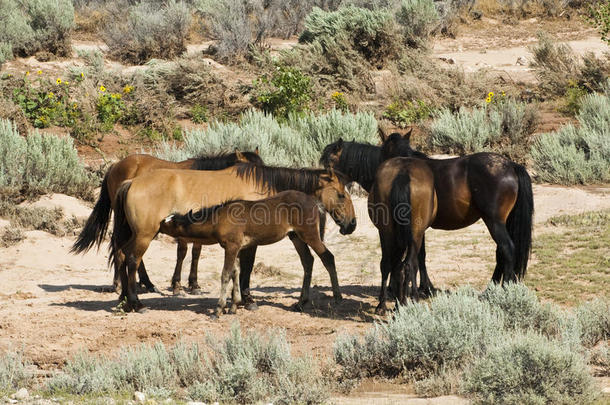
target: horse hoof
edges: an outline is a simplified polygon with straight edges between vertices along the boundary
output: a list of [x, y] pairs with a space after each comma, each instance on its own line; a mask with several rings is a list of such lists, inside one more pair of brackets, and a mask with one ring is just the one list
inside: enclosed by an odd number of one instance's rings
[[305, 303], [301, 303], [299, 302], [297, 303], [292, 305], [291, 309], [295, 312], [304, 312]]
[[144, 314], [150, 311], [149, 310], [149, 309], [145, 307], [142, 306], [142, 307], [135, 311], [140, 314]]
[[381, 316], [385, 316], [386, 312], [386, 308], [381, 307], [377, 307], [375, 310], [375, 314]]
[[231, 306], [231, 307], [228, 312], [230, 313], [228, 314], [236, 314], [237, 312], [237, 307], [235, 306]]
[[334, 305], [337, 306], [341, 305], [343, 301], [343, 300], [342, 296], [338, 296], [334, 298]]
[[256, 303], [252, 302], [247, 302], [249, 303], [245, 303], [244, 308], [249, 311], [257, 311], [259, 308]]
[[192, 295], [203, 295], [204, 293], [202, 289], [198, 288], [192, 288], [194, 289], [190, 289], [189, 294]]

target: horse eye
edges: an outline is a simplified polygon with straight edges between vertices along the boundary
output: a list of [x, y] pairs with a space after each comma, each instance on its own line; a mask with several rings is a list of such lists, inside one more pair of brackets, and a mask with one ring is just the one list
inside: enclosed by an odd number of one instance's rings
[[345, 194], [341, 193], [339, 193], [338, 196], [340, 199], [344, 199], [345, 198]]

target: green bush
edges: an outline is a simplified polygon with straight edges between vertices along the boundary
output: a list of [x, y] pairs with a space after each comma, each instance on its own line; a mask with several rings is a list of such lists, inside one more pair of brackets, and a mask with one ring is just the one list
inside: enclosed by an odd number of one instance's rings
[[38, 193], [57, 192], [90, 197], [94, 186], [98, 182], [85, 169], [79, 158], [71, 138], [59, 137], [52, 135], [44, 135], [35, 131], [26, 137], [20, 136], [10, 120], [0, 120], [0, 189], [11, 191], [22, 191], [28, 193]]
[[266, 112], [272, 114], [281, 119], [286, 119], [290, 114], [301, 113], [307, 109], [307, 105], [311, 97], [311, 86], [310, 79], [297, 69], [283, 66], [278, 66], [271, 76], [264, 75], [254, 82], [254, 92], [253, 101], [261, 107]]
[[570, 124], [560, 128], [557, 132], [540, 134], [535, 140], [531, 150], [531, 156], [534, 162], [537, 177], [542, 181], [561, 184], [581, 184], [610, 181], [610, 139], [607, 135], [610, 131], [610, 95], [598, 94], [591, 94], [582, 99], [581, 109], [577, 116], [579, 123], [578, 128]]
[[15, 0], [4, 0], [0, 5], [0, 19], [2, 23], [0, 30], [0, 64], [6, 60], [10, 59], [14, 56], [29, 56], [41, 51], [49, 52], [61, 56], [71, 55], [70, 34], [74, 24], [74, 9], [71, 0], [31, 0], [22, 2]]
[[29, 385], [33, 379], [32, 373], [28, 370], [29, 362], [19, 353], [10, 351], [0, 356], [0, 392], [18, 389]]
[[602, 40], [610, 44], [610, 4], [601, 2], [601, 3], [589, 6], [588, 13], [589, 20], [591, 24], [597, 28], [600, 33]]
[[210, 339], [210, 344], [215, 354], [205, 359], [206, 378], [189, 389], [191, 399], [209, 402], [218, 402], [256, 403], [265, 400], [275, 403], [305, 403], [309, 404], [322, 403], [328, 398], [328, 387], [322, 380], [312, 361], [306, 358], [293, 358], [290, 353], [290, 348], [284, 333], [277, 331], [270, 332], [264, 337], [255, 332], [249, 332], [248, 336], [243, 336], [238, 326], [234, 324], [228, 337], [221, 341]]
[[403, 0], [401, 7], [396, 16], [398, 22], [402, 28], [404, 42], [407, 46], [416, 48], [427, 47], [429, 39], [437, 28], [439, 21], [439, 16], [433, 0]]
[[431, 136], [430, 141], [433, 147], [449, 152], [464, 154], [492, 150], [509, 155], [512, 159], [522, 159], [525, 154], [530, 135], [534, 132], [538, 121], [538, 117], [535, 109], [522, 103], [507, 99], [494, 104], [490, 102], [485, 106], [471, 110], [461, 108], [457, 113], [453, 113], [448, 109], [442, 109], [430, 126]]
[[371, 10], [352, 6], [340, 7], [337, 11], [328, 12], [316, 7], [305, 19], [305, 28], [299, 38], [300, 43], [319, 43], [324, 52], [328, 52], [337, 44], [344, 42], [349, 42], [349, 47], [374, 66], [383, 65], [386, 60], [397, 55], [397, 39], [391, 14], [383, 10]]
[[383, 117], [389, 120], [399, 127], [404, 128], [412, 124], [426, 119], [431, 115], [432, 111], [430, 107], [422, 100], [418, 100], [414, 102], [408, 101], [405, 102], [397, 100], [388, 105], [384, 112]]
[[393, 318], [385, 324], [379, 324], [366, 334], [363, 341], [353, 336], [343, 336], [337, 339], [334, 348], [335, 361], [342, 366], [344, 375], [348, 378], [379, 375], [384, 376], [395, 376], [405, 372], [420, 377], [428, 377], [443, 369], [457, 367], [485, 353], [487, 349], [502, 333], [503, 318], [492, 311], [489, 305], [479, 300], [472, 290], [462, 289], [455, 293], [439, 295], [428, 303], [410, 303], [400, 308]]
[[143, 2], [130, 6], [125, 10], [126, 5], [122, 3], [112, 4], [110, 14], [110, 23], [106, 25], [102, 36], [109, 49], [109, 54], [113, 57], [123, 61], [135, 64], [143, 64], [154, 58], [173, 59], [186, 51], [186, 39], [191, 19], [191, 11], [187, 4], [181, 1], [170, 0], [166, 3]]
[[476, 360], [465, 378], [464, 390], [472, 395], [477, 403], [494, 404], [582, 404], [591, 403], [597, 394], [592, 378], [582, 357], [571, 349], [551, 341], [541, 336], [532, 333], [523, 335], [514, 335], [492, 347], [483, 358]]
[[583, 304], [576, 308], [575, 313], [575, 318], [580, 327], [581, 339], [582, 344], [588, 347], [592, 347], [599, 342], [610, 339], [610, 299], [599, 298]]
[[359, 142], [376, 142], [378, 138], [376, 119], [370, 113], [345, 114], [335, 109], [321, 115], [310, 113], [303, 116], [289, 116], [287, 120], [280, 123], [271, 116], [257, 111], [251, 110], [241, 115], [239, 123], [226, 123], [214, 122], [205, 130], [194, 129], [185, 131], [183, 147], [177, 147], [173, 144], [165, 142], [159, 145], [154, 152], [158, 157], [171, 160], [183, 160], [189, 157], [204, 154], [232, 151], [235, 147], [241, 150], [253, 150], [258, 146], [262, 157], [267, 164], [300, 167], [317, 165], [321, 152], [325, 146], [341, 137], [345, 139], [354, 139]]

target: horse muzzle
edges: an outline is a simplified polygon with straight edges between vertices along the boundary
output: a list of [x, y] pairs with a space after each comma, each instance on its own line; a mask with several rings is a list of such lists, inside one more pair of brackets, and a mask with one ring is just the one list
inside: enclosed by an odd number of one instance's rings
[[351, 222], [346, 223], [342, 223], [340, 227], [340, 233], [343, 235], [347, 235], [353, 233], [356, 227], [356, 220], [355, 218], [350, 221]]

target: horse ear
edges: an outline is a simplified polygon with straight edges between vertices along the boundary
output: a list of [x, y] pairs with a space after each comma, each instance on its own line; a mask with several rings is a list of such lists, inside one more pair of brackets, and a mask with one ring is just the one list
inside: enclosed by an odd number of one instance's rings
[[336, 143], [336, 149], [334, 150], [340, 150], [343, 146], [343, 142], [344, 142], [341, 136]]
[[244, 155], [242, 152], [240, 152], [236, 147], [235, 150], [236, 160], [239, 162], [248, 162], [248, 160]]
[[259, 154], [259, 149], [258, 145], [255, 149], [255, 152], [258, 156]]
[[409, 130], [409, 131], [405, 133], [402, 137], [404, 140], [410, 141], [410, 136], [411, 138], [413, 128], [411, 126]]

